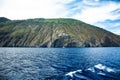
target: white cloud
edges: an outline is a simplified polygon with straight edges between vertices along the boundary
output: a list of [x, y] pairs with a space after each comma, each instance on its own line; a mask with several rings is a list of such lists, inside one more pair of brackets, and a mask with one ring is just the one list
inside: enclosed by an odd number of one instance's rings
[[89, 5], [98, 5], [99, 4], [99, 0], [83, 0], [83, 3]]
[[120, 6], [119, 4], [119, 6], [114, 3], [110, 3], [112, 4], [107, 4], [106, 6], [106, 4], [99, 7], [89, 7], [88, 9], [88, 7], [85, 9], [80, 13], [77, 13], [79, 14], [72, 16], [75, 17], [77, 19], [79, 19], [88, 23], [93, 24], [94, 24], [100, 21], [104, 21], [108, 19], [113, 20], [119, 17], [120, 15], [114, 15], [110, 13], [117, 8], [119, 8]]
[[[96, 0], [92, 0], [92, 2], [88, 1], [89, 0], [84, 0], [83, 3], [81, 3], [77, 4], [77, 8], [76, 6], [74, 11], [74, 9], [72, 9], [73, 13], [75, 10], [82, 10], [79, 12], [76, 13], [78, 14], [73, 15], [72, 18], [78, 19], [90, 24], [95, 25], [110, 31], [117, 34], [120, 34], [120, 28], [115, 29], [117, 28], [115, 27], [120, 27], [120, 26], [117, 25], [120, 25], [120, 23], [116, 22], [117, 23], [114, 23], [110, 22], [112, 23], [107, 23], [106, 20], [109, 20], [114, 21], [119, 19], [120, 17], [119, 11], [120, 9], [120, 3], [112, 2], [107, 3], [105, 2], [102, 3], [97, 1], [95, 3], [91, 3]], [[113, 11], [116, 11], [117, 9], [117, 13]]]
[[69, 14], [69, 17], [75, 18], [86, 22], [92, 24], [97, 23], [95, 22], [103, 21], [107, 19], [111, 19], [112, 20], [116, 19], [119, 15], [112, 15], [110, 12], [120, 7], [120, 4], [119, 6], [114, 3], [108, 4], [102, 4], [101, 6], [97, 7], [90, 7], [86, 6], [86, 4], [89, 5], [89, 4], [94, 5], [100, 5], [99, 0], [91, 0], [97, 2], [95, 3], [90, 3], [90, 1], [88, 0], [83, 0], [83, 2], [79, 2], [75, 3], [77, 6], [71, 9], [68, 7], [72, 5], [67, 6], [65, 5], [72, 2], [75, 0], [18, 0], [20, 1], [16, 0], [4, 0], [3, 2], [3, 6], [1, 7], [0, 5], [0, 16], [4, 16], [9, 18], [12, 19], [20, 19], [41, 17], [44, 18], [49, 18], [64, 17], [68, 17]]
[[120, 29], [116, 30], [110, 30], [111, 32], [116, 34], [119, 35], [120, 35]]
[[4, 3], [4, 7], [3, 5], [0, 9], [1, 14], [0, 12], [0, 16], [4, 16], [9, 18], [12, 19], [19, 19], [32, 18], [41, 17], [46, 18], [61, 17], [67, 17], [65, 16], [69, 13], [68, 12], [65, 7], [64, 4], [66, 4], [72, 1], [73, 0], [5, 0]]

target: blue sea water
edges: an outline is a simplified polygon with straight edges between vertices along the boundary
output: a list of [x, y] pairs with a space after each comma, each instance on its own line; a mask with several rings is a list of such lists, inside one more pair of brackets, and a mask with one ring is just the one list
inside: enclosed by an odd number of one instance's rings
[[120, 80], [120, 47], [107, 47], [101, 48], [103, 47], [99, 48], [0, 48], [0, 80]]

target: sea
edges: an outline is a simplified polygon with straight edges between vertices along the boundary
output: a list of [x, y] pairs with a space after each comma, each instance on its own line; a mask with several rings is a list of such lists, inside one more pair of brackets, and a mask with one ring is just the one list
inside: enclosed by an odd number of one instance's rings
[[1, 47], [0, 50], [0, 80], [120, 80], [120, 47], [106, 47], [88, 48], [24, 48], [12, 47], [14, 48], [6, 47]]

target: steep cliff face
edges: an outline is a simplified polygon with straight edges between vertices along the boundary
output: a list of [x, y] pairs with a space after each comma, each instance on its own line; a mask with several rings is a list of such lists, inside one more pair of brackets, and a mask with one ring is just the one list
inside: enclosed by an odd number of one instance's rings
[[108, 47], [115, 46], [120, 46], [120, 36], [116, 35], [112, 33], [102, 29], [95, 26], [90, 25], [85, 23], [78, 20], [70, 19], [58, 18], [60, 19], [46, 19], [40, 18], [36, 19], [20, 20], [10, 20], [5, 18], [3, 18], [7, 20], [3, 20], [1, 17], [0, 22], [0, 46], [3, 47], [10, 47], [14, 46], [19, 47], [95, 47], [104, 46]]

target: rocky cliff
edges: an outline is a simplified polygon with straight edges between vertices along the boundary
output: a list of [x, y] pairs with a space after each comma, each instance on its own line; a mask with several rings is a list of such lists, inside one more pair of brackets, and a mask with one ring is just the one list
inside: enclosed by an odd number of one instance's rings
[[3, 47], [14, 47], [12, 46], [19, 47], [97, 47], [101, 46], [105, 47], [120, 46], [120, 36], [114, 34], [110, 32], [92, 25], [87, 24], [78, 20], [72, 19], [59, 18], [57, 19], [45, 19], [41, 18], [22, 20], [11, 20], [2, 17], [1, 19], [0, 17], [0, 46]]

